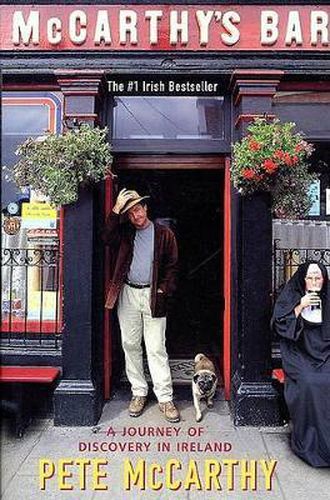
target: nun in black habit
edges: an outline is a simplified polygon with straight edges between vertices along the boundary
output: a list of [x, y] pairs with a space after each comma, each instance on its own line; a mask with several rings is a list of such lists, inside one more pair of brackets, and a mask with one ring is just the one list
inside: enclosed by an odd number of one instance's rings
[[286, 375], [284, 393], [292, 422], [291, 446], [294, 453], [311, 465], [317, 467], [330, 467], [330, 295], [328, 275], [325, 266], [319, 263], [307, 262], [299, 266], [297, 271], [286, 285], [276, 302], [272, 319], [272, 327], [280, 337], [280, 342], [283, 368]]

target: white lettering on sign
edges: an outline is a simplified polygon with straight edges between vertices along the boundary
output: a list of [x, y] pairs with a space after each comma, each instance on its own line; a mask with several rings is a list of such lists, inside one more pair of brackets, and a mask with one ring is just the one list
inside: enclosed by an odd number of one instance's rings
[[120, 44], [126, 44], [126, 36], [128, 35], [131, 44], [138, 44], [137, 29], [137, 13], [132, 10], [126, 10], [124, 11], [120, 11], [119, 17], [120, 33]]
[[278, 25], [279, 19], [279, 15], [274, 11], [267, 10], [261, 12], [261, 35], [260, 40], [262, 45], [273, 45], [277, 41], [279, 34]]
[[94, 38], [94, 42], [96, 45], [100, 45], [103, 41], [105, 45], [110, 45], [111, 43], [111, 34], [108, 13], [106, 10], [100, 10], [97, 14], [96, 26], [95, 31]]
[[205, 12], [201, 10], [197, 10], [196, 13], [196, 18], [198, 25], [200, 33], [200, 45], [203, 46], [207, 45], [209, 41], [209, 26], [214, 14], [214, 11], [209, 11]]
[[81, 10], [75, 10], [70, 14], [69, 21], [69, 32], [70, 40], [75, 44], [80, 45], [84, 43], [86, 39], [87, 35], [87, 17], [85, 12]]
[[310, 41], [311, 45], [316, 46], [318, 45], [318, 39], [320, 35], [321, 40], [321, 44], [328, 47], [329, 41], [329, 30], [328, 26], [329, 22], [329, 16], [327, 12], [321, 11], [311, 11], [311, 39]]
[[[180, 33], [181, 40], [181, 44], [184, 45], [188, 43], [188, 11], [183, 11], [180, 13], [174, 10], [170, 12], [170, 44], [174, 45], [178, 43], [178, 38]], [[179, 14], [181, 14], [181, 17], [179, 21]]]
[[223, 14], [222, 22], [223, 26], [227, 33], [222, 33], [221, 38], [224, 43], [229, 46], [234, 45], [239, 41], [240, 37], [240, 30], [234, 25], [240, 23], [240, 17], [238, 13], [234, 11], [230, 11]]
[[[76, 50], [78, 45], [87, 50], [111, 46], [113, 50], [119, 50], [124, 46], [130, 46], [135, 49], [144, 50], [151, 48], [162, 50], [180, 49], [185, 50], [197, 50], [202, 47], [211, 50], [223, 50], [237, 46], [237, 50], [282, 50], [305, 49], [310, 50], [323, 49], [329, 45], [329, 11], [326, 6], [321, 10], [314, 7], [297, 6], [293, 9], [283, 6], [265, 9], [259, 6], [227, 6], [227, 10], [202, 9], [202, 6], [182, 8], [169, 7], [153, 9], [138, 4], [132, 10], [118, 6], [97, 6], [87, 5], [78, 9], [64, 5], [56, 6], [55, 15], [51, 5], [43, 6], [31, 10], [26, 6], [20, 10], [10, 7], [0, 7], [1, 13], [11, 8], [12, 26], [5, 21], [1, 22], [2, 42], [6, 51], [14, 48], [46, 50], [51, 48]], [[8, 15], [2, 17], [8, 19]]]
[[301, 25], [299, 12], [297, 11], [290, 11], [289, 13], [285, 40], [285, 45], [290, 46], [294, 41], [297, 45], [301, 45], [303, 42]]
[[33, 44], [38, 45], [39, 43], [39, 11], [35, 10], [30, 12], [27, 21], [25, 21], [22, 11], [15, 11], [13, 17], [12, 38], [14, 45], [20, 45], [21, 41], [25, 45], [29, 45], [31, 40]]
[[158, 10], [147, 10], [145, 14], [145, 18], [150, 21], [149, 28], [149, 38], [150, 44], [157, 44], [158, 42], [158, 23], [161, 18], [162, 18], [163, 12], [164, 11]]
[[47, 26], [47, 37], [50, 44], [55, 45], [59, 44], [61, 42], [62, 36], [61, 32], [62, 28], [62, 24], [60, 19], [56, 17], [55, 17], [48, 19]]

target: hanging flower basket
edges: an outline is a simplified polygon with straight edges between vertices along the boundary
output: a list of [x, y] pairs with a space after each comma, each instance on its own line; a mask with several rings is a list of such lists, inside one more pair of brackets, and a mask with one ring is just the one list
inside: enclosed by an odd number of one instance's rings
[[270, 122], [266, 119], [256, 119], [248, 128], [248, 135], [233, 145], [233, 160], [231, 168], [231, 177], [234, 185], [242, 195], [247, 195], [262, 191], [272, 193], [272, 208], [276, 217], [285, 218], [300, 218], [307, 214], [312, 202], [309, 193], [309, 186], [319, 177], [309, 172], [307, 160], [314, 150], [313, 146], [306, 142], [300, 133], [294, 133], [295, 123], [282, 123], [277, 119]]
[[10, 169], [5, 167], [9, 175], [20, 188], [28, 186], [42, 195], [46, 196], [51, 204], [58, 207], [77, 201], [80, 187], [93, 184], [103, 179], [109, 174], [112, 161], [111, 149], [107, 139], [107, 129], [93, 128], [85, 123], [78, 128], [59, 135], [51, 134], [41, 138], [30, 138], [17, 148], [16, 153], [20, 157], [17, 163]]

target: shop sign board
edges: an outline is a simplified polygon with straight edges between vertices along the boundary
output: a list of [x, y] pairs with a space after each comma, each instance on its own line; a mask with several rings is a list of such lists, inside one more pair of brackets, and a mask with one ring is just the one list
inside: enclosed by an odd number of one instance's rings
[[54, 3], [53, 5], [0, 5], [0, 44], [2, 50], [30, 50], [34, 51], [47, 50], [84, 50], [177, 51], [221, 51], [230, 50], [247, 51], [329, 50], [329, 5], [238, 5], [234, 4], [190, 5], [59, 5]]

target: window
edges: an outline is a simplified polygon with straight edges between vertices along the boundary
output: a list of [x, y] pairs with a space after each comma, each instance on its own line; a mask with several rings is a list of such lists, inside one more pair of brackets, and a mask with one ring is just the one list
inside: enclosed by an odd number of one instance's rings
[[[59, 333], [61, 310], [60, 306], [59, 285], [61, 277], [60, 250], [61, 216], [60, 211], [49, 210], [49, 218], [41, 219], [29, 217], [27, 209], [45, 202], [27, 187], [21, 190], [11, 181], [3, 176], [2, 185], [2, 331], [8, 334], [49, 333]], [[58, 94], [43, 92], [11, 92], [3, 94], [2, 133], [2, 164], [10, 168], [17, 160], [15, 153], [17, 146], [27, 138], [42, 136], [49, 132], [61, 132], [61, 100]]]
[[273, 105], [274, 114], [279, 117], [282, 121], [287, 121], [297, 123], [297, 129], [305, 134], [309, 140], [319, 140], [317, 141], [329, 140], [330, 134], [330, 123], [328, 118], [330, 110], [330, 92], [295, 91], [297, 92], [279, 92], [274, 96]]
[[228, 138], [226, 134], [225, 114], [225, 97], [167, 97], [115, 97], [113, 138], [114, 149], [118, 151], [142, 151], [146, 152], [155, 151], [188, 152], [194, 151], [199, 152], [208, 152], [221, 151]]

